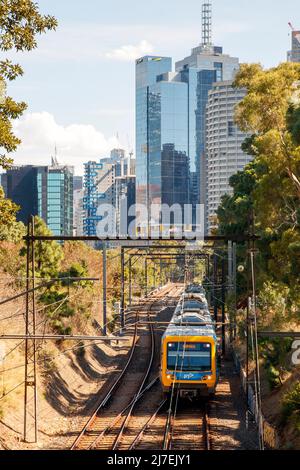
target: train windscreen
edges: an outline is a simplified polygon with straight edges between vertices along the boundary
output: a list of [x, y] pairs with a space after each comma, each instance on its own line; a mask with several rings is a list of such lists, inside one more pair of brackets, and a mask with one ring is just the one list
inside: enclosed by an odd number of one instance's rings
[[211, 343], [194, 343], [190, 342], [186, 343], [182, 342], [173, 342], [167, 344], [167, 369], [171, 371], [197, 371], [206, 372], [211, 370]]

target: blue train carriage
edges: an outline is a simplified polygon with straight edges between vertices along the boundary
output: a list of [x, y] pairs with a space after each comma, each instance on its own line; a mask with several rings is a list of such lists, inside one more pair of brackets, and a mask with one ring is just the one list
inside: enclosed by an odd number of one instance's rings
[[189, 397], [194, 398], [207, 397], [211, 397], [215, 394], [216, 388], [219, 378], [219, 367], [220, 361], [218, 341], [212, 320], [207, 316], [203, 317], [198, 315], [193, 312], [186, 312], [180, 317], [173, 317], [170, 324], [162, 338], [161, 349], [161, 356], [160, 379], [163, 391], [165, 395], [169, 395], [172, 390], [173, 386], [178, 389], [181, 397]]

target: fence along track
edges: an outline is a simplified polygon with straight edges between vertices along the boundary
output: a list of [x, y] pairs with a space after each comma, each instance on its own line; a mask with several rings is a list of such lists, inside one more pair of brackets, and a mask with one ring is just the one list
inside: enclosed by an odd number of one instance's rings
[[[154, 355], [154, 338], [153, 327], [149, 325], [152, 332], [150, 336], [151, 340], [151, 353], [146, 372], [143, 376], [138, 389], [134, 386], [132, 392], [133, 399], [128, 401], [125, 407], [123, 406], [115, 419], [105, 424], [105, 428], [101, 430], [101, 425], [104, 420], [104, 416], [102, 416], [106, 409], [109, 401], [114, 397], [117, 390], [121, 385], [123, 380], [131, 365], [136, 350], [138, 334], [138, 319], [140, 311], [137, 310], [135, 317], [134, 335], [128, 359], [123, 370], [105, 396], [90, 417], [73, 444], [70, 450], [83, 449], [89, 449], [97, 447], [100, 438], [105, 436], [123, 417], [123, 414], [127, 412], [128, 414], [122, 422], [119, 432], [115, 432], [114, 441], [112, 447], [113, 449], [117, 447], [132, 412], [136, 403], [141, 397], [141, 393], [150, 372]], [[166, 295], [174, 290], [174, 286], [168, 286], [168, 288], [161, 290], [155, 298], [149, 298], [151, 303], [150, 307], [160, 300], [162, 296]], [[141, 307], [148, 309], [149, 301]], [[100, 416], [103, 418], [99, 424]], [[128, 386], [126, 390], [130, 389]], [[105, 444], [104, 440], [101, 441]]]

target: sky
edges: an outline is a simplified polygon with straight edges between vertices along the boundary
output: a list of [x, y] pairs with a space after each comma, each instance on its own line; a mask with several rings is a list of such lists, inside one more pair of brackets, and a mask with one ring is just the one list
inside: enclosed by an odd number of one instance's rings
[[[60, 163], [75, 165], [77, 175], [83, 172], [82, 162], [107, 156], [111, 148], [119, 145], [127, 150], [135, 149], [135, 108], [135, 59], [148, 54], [171, 56], [175, 61], [189, 55], [191, 48], [201, 43], [201, 0], [152, 0], [148, 2], [137, 0], [84, 0], [38, 0], [41, 13], [55, 15], [60, 25], [56, 32], [49, 32], [38, 38], [38, 48], [28, 53], [4, 54], [23, 66], [25, 74], [9, 86], [9, 94], [18, 100], [26, 101], [29, 107], [23, 117], [14, 124], [15, 132], [22, 140], [22, 144], [13, 156], [16, 164], [49, 164], [56, 144]], [[224, 52], [239, 58], [241, 62], [259, 62], [268, 68], [286, 60], [286, 54], [290, 46], [290, 30], [287, 22], [292, 21], [296, 29], [300, 28], [300, 15], [299, 0], [213, 0], [213, 44], [223, 46]]]

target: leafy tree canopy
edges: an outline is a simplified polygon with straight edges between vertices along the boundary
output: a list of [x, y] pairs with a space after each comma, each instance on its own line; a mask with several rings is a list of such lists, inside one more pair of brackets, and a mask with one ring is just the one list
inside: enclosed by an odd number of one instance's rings
[[[231, 177], [230, 184], [233, 189], [233, 194], [224, 196], [218, 210], [219, 232], [226, 235], [251, 232], [251, 222], [255, 220], [255, 232], [262, 237], [258, 245], [260, 253], [257, 259], [259, 267], [258, 286], [262, 289], [269, 283], [277, 294], [281, 291], [285, 292], [287, 305], [292, 307], [290, 311], [295, 311], [299, 303], [300, 273], [300, 203], [300, 64], [287, 63], [266, 71], [258, 64], [243, 65], [235, 80], [235, 86], [246, 88], [247, 94], [237, 107], [236, 120], [239, 127], [250, 135], [243, 144], [243, 150], [253, 156], [253, 161], [241, 172]], [[244, 250], [239, 261], [244, 261], [246, 254]], [[275, 286], [287, 286], [278, 288]]]
[[16, 221], [16, 215], [19, 209], [19, 207], [10, 200], [5, 198], [4, 192], [2, 187], [0, 185], [0, 218], [1, 222], [0, 227], [0, 241], [8, 241], [15, 242], [20, 241], [25, 233], [25, 229], [24, 224]]
[[[35, 262], [36, 276], [47, 279], [54, 278], [58, 277], [60, 270], [62, 261], [64, 257], [63, 252], [61, 245], [54, 241], [35, 241]], [[40, 218], [36, 216], [35, 219], [35, 235], [46, 236], [52, 236], [52, 232], [47, 226], [45, 222]], [[26, 247], [21, 249], [20, 255], [26, 257]]]
[[300, 136], [299, 132], [300, 100], [300, 64], [290, 63], [284, 63], [277, 67], [269, 70], [264, 70], [260, 64], [243, 64], [236, 78], [234, 86], [246, 88], [247, 94], [237, 107], [236, 117], [237, 123], [242, 130], [255, 135], [252, 139], [252, 152], [267, 169], [265, 176], [267, 180], [270, 173], [271, 180], [267, 181], [268, 185], [272, 183], [272, 179], [275, 173], [283, 178], [288, 177], [288, 183], [291, 187], [291, 195], [300, 199]]
[[[0, 50], [5, 51], [13, 50], [20, 51], [29, 51], [37, 47], [37, 43], [36, 36], [57, 27], [57, 20], [52, 16], [47, 15], [45, 16], [41, 15], [37, 3], [30, 0], [1, 0], [0, 5]], [[20, 117], [23, 113], [27, 106], [24, 102], [16, 102], [10, 97], [6, 95], [6, 85], [8, 81], [12, 81], [24, 74], [21, 66], [17, 64], [13, 64], [10, 60], [5, 59], [0, 61], [0, 163], [0, 167], [7, 168], [12, 164], [12, 160], [7, 154], [15, 151], [21, 141], [13, 134], [12, 121]]]

